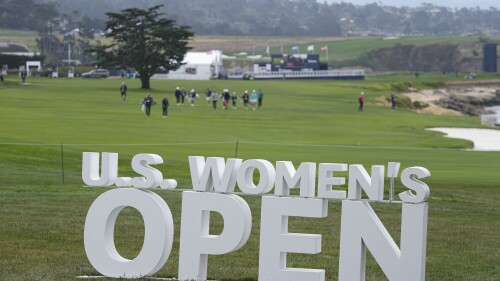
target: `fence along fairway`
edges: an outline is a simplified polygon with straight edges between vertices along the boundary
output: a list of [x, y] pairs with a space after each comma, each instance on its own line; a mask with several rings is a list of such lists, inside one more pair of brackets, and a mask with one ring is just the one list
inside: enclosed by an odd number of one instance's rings
[[[30, 79], [31, 85], [22, 87], [16, 83], [10, 83], [0, 90], [0, 200], [1, 221], [0, 241], [9, 241], [0, 255], [1, 280], [25, 280], [31, 276], [45, 276], [45, 280], [67, 280], [75, 276], [96, 274], [86, 260], [81, 237], [85, 215], [90, 203], [105, 190], [84, 188], [81, 179], [81, 156], [83, 151], [116, 152], [120, 154], [119, 175], [133, 175], [130, 166], [131, 157], [138, 153], [154, 153], [162, 156], [166, 164], [158, 167], [166, 177], [178, 179], [180, 189], [191, 188], [187, 155], [234, 157], [238, 140], [238, 157], [243, 159], [262, 158], [270, 161], [289, 160], [297, 165], [301, 162], [326, 162], [371, 165], [383, 165], [390, 161], [401, 161], [403, 167], [418, 165], [428, 168], [433, 175], [426, 181], [431, 188], [427, 280], [495, 280], [500, 278], [497, 266], [498, 254], [490, 251], [500, 247], [496, 234], [499, 227], [498, 180], [495, 173], [500, 163], [498, 152], [475, 152], [459, 150], [471, 146], [468, 141], [446, 139], [439, 134], [423, 131], [425, 127], [444, 126], [477, 126], [478, 118], [426, 116], [400, 109], [392, 113], [388, 107], [376, 104], [377, 96], [388, 95], [389, 83], [373, 81], [352, 82], [314, 82], [280, 81], [267, 82], [229, 81], [190, 82], [170, 81], [153, 81], [153, 95], [159, 101], [165, 92], [173, 103], [173, 90], [177, 85], [196, 89], [201, 92], [195, 107], [171, 105], [168, 120], [161, 119], [160, 105], [156, 105], [149, 120], [140, 110], [139, 103], [146, 91], [138, 90], [138, 81], [127, 81], [130, 90], [127, 102], [121, 102], [118, 90], [121, 80], [68, 80]], [[338, 204], [331, 204], [328, 219], [324, 221], [291, 220], [291, 231], [324, 234], [323, 253], [315, 257], [294, 254], [287, 265], [327, 269], [327, 280], [336, 280], [338, 249]], [[209, 257], [209, 276], [231, 280], [255, 280], [258, 243], [259, 200], [249, 199], [254, 219], [253, 231], [249, 242], [241, 251], [229, 256]], [[261, 87], [264, 91], [264, 109], [260, 111], [242, 110], [214, 111], [204, 103], [202, 91], [207, 87], [240, 91]], [[378, 212], [394, 238], [398, 239], [398, 211], [379, 206]], [[117, 238], [120, 252], [132, 253], [141, 239], [130, 233]], [[176, 276], [178, 241], [169, 261], [158, 276]], [[368, 259], [367, 280], [385, 280], [373, 259]], [[174, 210], [181, 208], [178, 193], [159, 192]], [[357, 113], [357, 96], [363, 88], [367, 94], [367, 108], [363, 115]], [[65, 185], [61, 185], [61, 142], [64, 150], [64, 171]], [[135, 218], [128, 224], [118, 224], [117, 228], [130, 226], [139, 219]], [[180, 215], [174, 211], [177, 232]], [[214, 215], [214, 231], [221, 227]], [[36, 253], [27, 255], [20, 248]], [[18, 78], [8, 77], [9, 83]], [[396, 188], [403, 188], [397, 181]]]

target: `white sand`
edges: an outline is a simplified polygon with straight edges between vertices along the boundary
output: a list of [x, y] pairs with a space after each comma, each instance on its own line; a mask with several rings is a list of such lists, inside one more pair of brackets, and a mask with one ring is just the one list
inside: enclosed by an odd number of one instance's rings
[[470, 140], [474, 143], [474, 150], [483, 151], [500, 151], [500, 130], [487, 129], [465, 128], [432, 128], [427, 130], [442, 132], [446, 134], [446, 137], [463, 139]]

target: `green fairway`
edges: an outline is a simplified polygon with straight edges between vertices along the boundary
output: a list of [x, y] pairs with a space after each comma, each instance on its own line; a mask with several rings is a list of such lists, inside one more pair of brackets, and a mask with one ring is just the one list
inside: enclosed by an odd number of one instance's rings
[[[147, 92], [141, 89], [139, 80], [128, 80], [129, 93], [126, 101], [121, 101], [119, 91], [121, 80], [43, 79], [28, 79], [28, 85], [21, 86], [19, 77], [8, 76], [0, 91], [0, 280], [73, 280], [80, 275], [98, 275], [86, 258], [83, 245], [83, 229], [86, 213], [91, 203], [107, 189], [84, 188], [81, 178], [82, 152], [119, 152], [119, 176], [135, 176], [129, 164], [134, 154], [151, 153], [161, 155], [165, 163], [159, 167], [165, 177], [177, 179], [180, 189], [192, 189], [187, 156], [191, 155], [264, 159], [271, 161], [290, 160], [297, 166], [302, 162], [362, 164], [368, 171], [371, 165], [386, 165], [392, 161], [402, 162], [402, 167], [423, 166], [430, 170], [432, 176], [424, 181], [431, 187], [427, 260], [427, 280], [500, 280], [500, 242], [498, 238], [500, 207], [500, 185], [496, 174], [500, 165], [500, 152], [477, 152], [464, 150], [473, 147], [470, 141], [445, 138], [440, 133], [425, 131], [432, 127], [481, 127], [479, 118], [423, 115], [404, 109], [393, 111], [381, 101], [381, 96], [389, 96], [392, 84], [408, 82], [419, 89], [445, 82], [439, 74], [422, 74], [417, 80], [410, 73], [369, 77], [364, 81], [153, 81], [151, 93], [157, 102], [149, 119], [140, 109], [140, 102]], [[290, 218], [290, 232], [318, 233], [323, 235], [322, 253], [317, 255], [289, 255], [287, 266], [326, 269], [327, 280], [337, 280], [340, 225], [340, 202], [331, 202], [327, 219]], [[243, 196], [252, 209], [253, 225], [250, 240], [242, 249], [232, 254], [209, 257], [209, 278], [230, 281], [257, 280], [260, 212], [260, 197]], [[133, 209], [126, 209], [118, 218], [115, 235], [118, 252], [128, 258], [134, 258], [140, 250], [144, 233], [141, 215]], [[158, 191], [172, 209], [175, 226], [174, 246], [168, 262], [157, 275], [161, 277], [177, 276], [181, 192]], [[221, 100], [216, 111], [206, 104], [204, 92], [207, 87], [220, 91], [225, 88], [238, 93], [238, 109], [222, 110]], [[375, 210], [398, 243], [399, 237], [401, 210], [399, 205], [374, 204]], [[244, 110], [240, 97], [243, 91], [260, 88], [264, 91], [264, 107], [260, 110]], [[196, 89], [200, 95], [193, 107], [188, 104], [176, 106], [173, 91], [177, 86]], [[387, 280], [372, 257], [367, 255], [367, 280]], [[166, 94], [170, 100], [169, 119], [161, 118], [161, 100]], [[357, 98], [362, 90], [366, 95], [365, 112], [357, 112]], [[212, 233], [219, 234], [223, 226], [219, 216], [214, 216]], [[402, 184], [396, 181], [397, 192], [403, 191]]]
[[32, 50], [36, 49], [36, 44], [37, 32], [34, 31], [24, 30], [6, 29], [0, 28], [0, 42], [9, 42], [25, 44], [26, 46]]
[[[366, 53], [382, 48], [393, 47], [399, 45], [414, 45], [437, 44], [456, 44], [466, 51], [463, 55], [468, 55], [472, 50], [481, 51], [480, 37], [474, 36], [412, 36], [408, 37], [402, 37], [386, 38], [376, 37], [354, 38], [292, 38], [282, 37], [280, 42], [274, 42], [273, 38], [259, 37], [255, 38], [255, 43], [248, 46], [257, 46], [255, 52], [258, 55], [267, 56], [266, 51], [266, 46], [270, 44], [270, 54], [280, 54], [282, 45], [284, 54], [297, 53], [297, 50], [292, 50], [292, 46], [299, 46], [299, 53], [307, 53], [307, 47], [313, 45], [314, 47], [314, 53], [319, 53], [321, 61], [326, 61], [326, 52], [320, 50], [321, 47], [328, 46], [328, 57], [330, 62], [341, 62], [355, 59]], [[219, 37], [218, 41], [228, 41], [225, 45], [232, 46], [234, 39], [231, 37]], [[250, 54], [254, 52], [249, 48], [244, 50]], [[228, 54], [241, 52], [242, 50], [231, 51]], [[491, 41], [500, 39], [499, 37], [491, 37]], [[246, 58], [239, 58], [244, 60]]]
[[37, 34], [35, 31], [25, 30], [6, 29], [0, 28], [0, 37], [8, 36], [9, 37], [35, 37]]

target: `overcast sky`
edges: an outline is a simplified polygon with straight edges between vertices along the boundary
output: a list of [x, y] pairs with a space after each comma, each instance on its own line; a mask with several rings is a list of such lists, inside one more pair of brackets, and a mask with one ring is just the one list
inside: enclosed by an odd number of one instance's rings
[[349, 2], [355, 4], [365, 4], [377, 2], [381, 2], [383, 4], [393, 6], [417, 6], [423, 3], [432, 3], [436, 5], [442, 6], [453, 7], [451, 8], [459, 7], [457, 8], [466, 7], [475, 7], [479, 6], [480, 8], [487, 9], [490, 7], [495, 7], [500, 9], [500, 0], [433, 0], [435, 1], [427, 0], [414, 0], [410, 1], [400, 0], [382, 0], [378, 1], [370, 0], [327, 0], [327, 2]]

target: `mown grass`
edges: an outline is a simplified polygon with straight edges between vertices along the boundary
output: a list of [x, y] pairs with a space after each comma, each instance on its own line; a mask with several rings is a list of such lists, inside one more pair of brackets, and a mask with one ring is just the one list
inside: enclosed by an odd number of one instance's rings
[[37, 33], [34, 31], [26, 30], [6, 29], [0, 28], [0, 42], [11, 42], [24, 44], [31, 50], [35, 50], [36, 48], [36, 43]]
[[[271, 54], [280, 54], [283, 46], [283, 52], [288, 54], [297, 53], [297, 51], [292, 49], [293, 46], [299, 46], [300, 53], [307, 53], [307, 46], [314, 45], [315, 49], [314, 53], [319, 53], [322, 61], [326, 61], [326, 52], [320, 50], [321, 47], [328, 46], [328, 57], [330, 63], [338, 63], [355, 59], [368, 52], [381, 48], [399, 45], [448, 44], [460, 44], [466, 51], [469, 57], [473, 49], [479, 53], [482, 52], [481, 46], [473, 46], [480, 42], [480, 36], [407, 36], [395, 38], [369, 37], [356, 38], [342, 37], [289, 37], [285, 36], [281, 37], [251, 36], [211, 36], [197, 35], [193, 39], [190, 44], [194, 51], [201, 52], [217, 49], [221, 50], [228, 55], [233, 55], [241, 52], [245, 52], [249, 55], [253, 55], [254, 49], [256, 55], [267, 56], [267, 45]], [[37, 35], [35, 31], [4, 29], [0, 29], [0, 41], [11, 41], [25, 44], [32, 49], [36, 48], [36, 40]], [[97, 35], [93, 41], [98, 40], [102, 43], [109, 43], [109, 39], [102, 36]], [[253, 61], [245, 56], [241, 56], [236, 60], [241, 61]], [[498, 36], [487, 37], [494, 41], [500, 39]]]
[[0, 37], [6, 36], [25, 37], [33, 37], [37, 36], [37, 35], [36, 31], [26, 30], [8, 29], [0, 28]]
[[[417, 80], [410, 73], [370, 77], [365, 81], [315, 81], [153, 81], [152, 95], [158, 102], [167, 94], [172, 104], [168, 120], [161, 118], [160, 105], [153, 106], [152, 116], [148, 118], [140, 111], [139, 102], [147, 92], [139, 88], [139, 81], [127, 81], [130, 91], [126, 102], [121, 101], [118, 90], [121, 80], [28, 79], [29, 85], [21, 86], [17, 77], [8, 77], [0, 90], [0, 280], [71, 280], [80, 275], [98, 275], [86, 258], [83, 246], [83, 229], [86, 213], [90, 204], [107, 189], [84, 188], [81, 178], [81, 153], [85, 151], [116, 152], [120, 154], [119, 175], [133, 176], [129, 161], [137, 153], [154, 153], [162, 156], [165, 163], [159, 167], [165, 177], [178, 179], [180, 189], [191, 189], [187, 155], [238, 157], [245, 159], [290, 160], [296, 165], [302, 162], [362, 164], [366, 167], [400, 160], [403, 168], [416, 165], [428, 168], [433, 176], [426, 181], [431, 188], [428, 241], [427, 280], [498, 280], [500, 276], [500, 260], [498, 235], [500, 206], [498, 172], [500, 153], [464, 151], [473, 144], [463, 140], [443, 138], [439, 133], [425, 131], [429, 126], [480, 127], [479, 118], [420, 115], [402, 108], [392, 112], [389, 107], [378, 102], [380, 96], [389, 95], [392, 84], [408, 82], [418, 88], [437, 84], [452, 78], [434, 74], [423, 74]], [[330, 202], [329, 217], [322, 220], [291, 218], [290, 232], [318, 233], [323, 235], [323, 252], [317, 255], [290, 255], [287, 266], [291, 267], [322, 268], [327, 271], [327, 280], [337, 280], [340, 225], [340, 202]], [[252, 210], [253, 219], [252, 236], [243, 249], [229, 255], [209, 257], [209, 278], [223, 280], [257, 280], [260, 213], [260, 197], [244, 196]], [[215, 111], [203, 100], [203, 91], [207, 86], [216, 89], [228, 88], [239, 93], [261, 87], [265, 94], [263, 110], [243, 110], [240, 102], [237, 110]], [[115, 234], [118, 251], [126, 257], [133, 258], [140, 251], [143, 236], [142, 219], [134, 209], [126, 209], [119, 217]], [[181, 192], [157, 191], [171, 207], [175, 223], [174, 247], [169, 261], [156, 276], [172, 277], [177, 275], [181, 197]], [[374, 208], [395, 239], [399, 241], [400, 205], [374, 204]], [[197, 89], [202, 97], [196, 101], [196, 106], [175, 106], [173, 90], [176, 86]], [[385, 280], [384, 275], [370, 256], [367, 267], [367, 280]], [[357, 112], [357, 98], [361, 90], [367, 94], [367, 104], [364, 113]], [[219, 234], [223, 226], [219, 217], [214, 215], [212, 233]], [[397, 181], [397, 191], [404, 188]]]
[[[366, 53], [385, 47], [392, 47], [398, 45], [413, 45], [436, 44], [457, 44], [467, 49], [474, 48], [473, 44], [480, 41], [479, 36], [410, 36], [408, 37], [389, 38], [375, 37], [353, 38], [321, 38], [320, 40], [313, 38], [288, 38], [278, 42], [275, 42], [270, 39], [259, 37], [255, 38], [255, 43], [249, 44], [246, 49], [234, 51], [234, 53], [244, 51], [251, 55], [253, 52], [253, 47], [256, 46], [255, 54], [266, 56], [266, 47], [270, 44], [270, 54], [281, 54], [281, 46], [283, 46], [283, 52], [287, 54], [293, 54], [298, 52], [297, 50], [292, 50], [292, 46], [299, 46], [300, 53], [307, 53], [307, 46], [314, 45], [314, 53], [319, 53], [321, 61], [326, 61], [327, 56], [325, 51], [319, 49], [324, 46], [328, 46], [328, 58], [330, 62], [341, 62], [355, 59]], [[236, 44], [234, 39], [228, 36], [226, 45], [232, 46]], [[481, 53], [482, 49], [478, 46], [476, 51]], [[498, 40], [498, 37], [492, 37], [491, 40]], [[224, 40], [221, 37], [220, 41]]]

